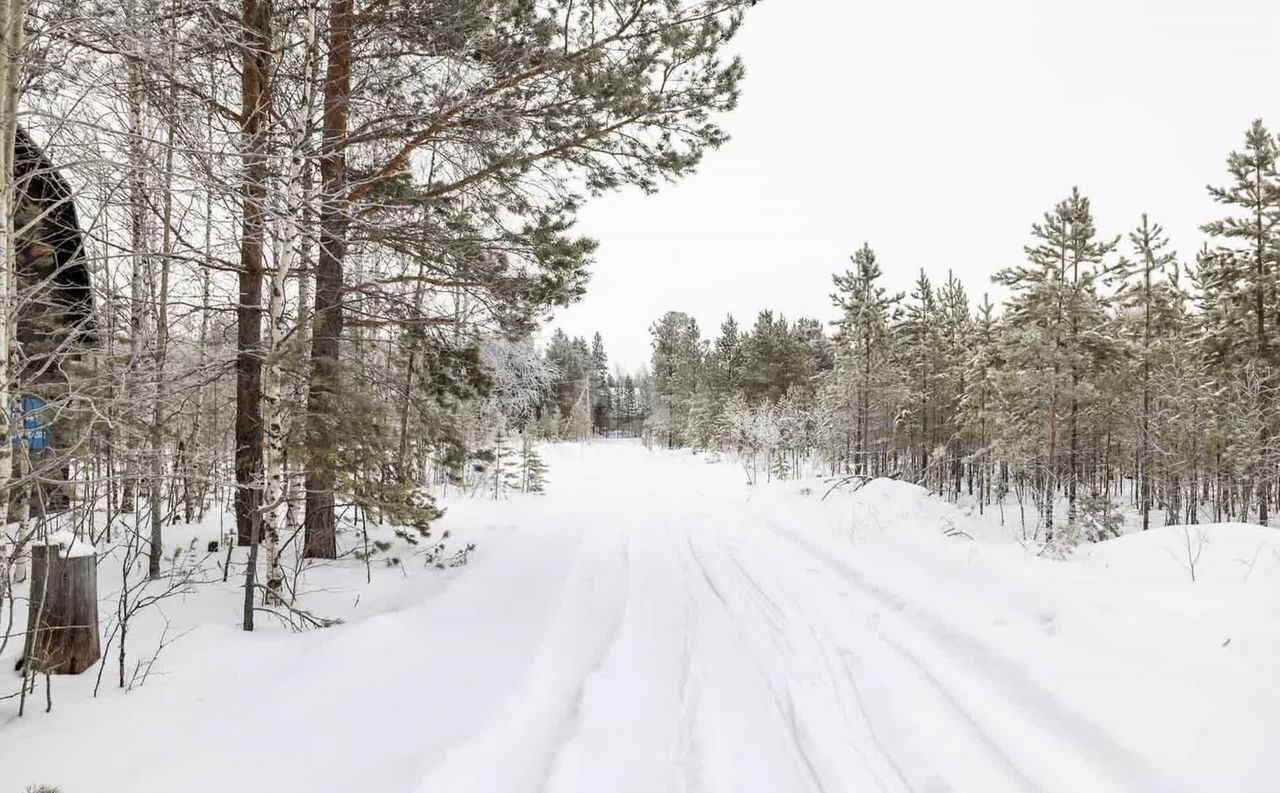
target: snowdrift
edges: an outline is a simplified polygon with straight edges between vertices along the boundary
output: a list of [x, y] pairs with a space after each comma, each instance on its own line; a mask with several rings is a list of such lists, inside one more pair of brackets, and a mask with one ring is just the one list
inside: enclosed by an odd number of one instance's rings
[[1015, 537], [1016, 516], [1006, 515], [1006, 525], [1002, 526], [995, 507], [988, 507], [986, 515], [980, 515], [973, 504], [954, 504], [932, 494], [925, 488], [913, 483], [885, 478], [876, 478], [859, 487], [845, 486], [832, 490], [828, 479], [814, 479], [757, 484], [750, 497], [756, 507], [782, 516], [801, 511], [816, 525], [827, 525], [854, 542], [903, 541], [930, 543], [936, 540], [987, 540], [1006, 543]]
[[1274, 585], [1280, 581], [1280, 530], [1255, 524], [1233, 523], [1215, 523], [1194, 525], [1166, 526], [1079, 548], [1075, 556], [1084, 563], [1100, 567], [1128, 581], [1158, 584], [1178, 582], [1216, 584]]
[[847, 508], [866, 515], [863, 528], [884, 533], [900, 534], [910, 532], [925, 536], [961, 537], [970, 539], [1004, 537], [997, 523], [993, 525], [976, 517], [971, 510], [934, 496], [925, 488], [915, 484], [883, 478], [873, 480], [844, 498]]

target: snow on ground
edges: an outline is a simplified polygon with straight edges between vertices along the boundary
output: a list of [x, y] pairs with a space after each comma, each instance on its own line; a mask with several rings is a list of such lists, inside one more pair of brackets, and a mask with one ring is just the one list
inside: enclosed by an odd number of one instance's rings
[[[1163, 529], [1084, 549], [1066, 562], [1036, 558], [1004, 535], [995, 517], [969, 514], [904, 483], [876, 482], [853, 494], [826, 492], [820, 481], [746, 485], [742, 470], [682, 452], [648, 451], [632, 442], [549, 447], [550, 493], [499, 502], [453, 498], [442, 526], [480, 546], [467, 568], [439, 572], [414, 563], [373, 569], [373, 585], [354, 559], [311, 571], [305, 604], [346, 624], [297, 636], [272, 627], [249, 636], [236, 629], [238, 602], [232, 587], [211, 586], [165, 607], [174, 629], [197, 628], [162, 653], [146, 686], [90, 701], [91, 680], [54, 680], [54, 711], [13, 720], [14, 703], [0, 702], [0, 791], [43, 781], [67, 792], [384, 791], [409, 793], [907, 791], [911, 793], [1273, 791], [1280, 774], [1280, 542], [1270, 530], [1237, 524]], [[149, 616], [136, 652], [151, 653], [160, 624]], [[1191, 582], [1186, 538], [1200, 554]]]

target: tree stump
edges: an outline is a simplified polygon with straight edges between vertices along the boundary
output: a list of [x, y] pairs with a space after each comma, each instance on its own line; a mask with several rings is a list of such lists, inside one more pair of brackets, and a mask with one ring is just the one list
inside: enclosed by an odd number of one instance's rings
[[32, 546], [31, 553], [30, 597], [27, 636], [24, 657], [33, 670], [53, 674], [77, 674], [93, 666], [101, 656], [99, 632], [96, 569], [96, 552], [64, 556], [58, 544]]

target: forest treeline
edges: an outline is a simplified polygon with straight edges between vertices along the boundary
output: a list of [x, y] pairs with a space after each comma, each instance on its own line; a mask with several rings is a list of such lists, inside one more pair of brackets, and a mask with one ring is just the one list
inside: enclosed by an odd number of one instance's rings
[[1140, 526], [1240, 519], [1268, 524], [1277, 494], [1277, 375], [1280, 311], [1280, 144], [1259, 120], [1248, 129], [1241, 151], [1230, 154], [1221, 186], [1208, 188], [1222, 214], [1205, 220], [1205, 246], [1188, 257], [1172, 250], [1160, 224], [1143, 215], [1125, 235], [1111, 237], [1097, 230], [1088, 198], [1075, 189], [1030, 228], [1023, 262], [994, 275], [1010, 296], [1000, 306], [978, 299], [953, 275], [938, 283], [922, 271], [908, 294], [891, 293], [883, 286], [883, 268], [869, 244], [856, 251], [849, 269], [835, 276], [832, 301], [839, 314], [829, 339], [815, 320], [790, 322], [765, 310], [749, 331], [727, 318], [715, 338], [704, 338], [694, 318], [670, 312], [654, 323], [644, 433], [666, 445], [735, 451], [759, 474], [788, 476], [815, 465], [830, 474], [858, 477], [893, 476], [921, 483], [941, 495], [974, 497], [981, 508], [1015, 495], [1030, 536], [1063, 543], [1116, 535], [1125, 513], [1140, 515]]

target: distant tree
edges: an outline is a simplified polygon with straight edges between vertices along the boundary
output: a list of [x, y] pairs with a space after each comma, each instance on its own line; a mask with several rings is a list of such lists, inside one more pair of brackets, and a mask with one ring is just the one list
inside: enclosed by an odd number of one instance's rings
[[999, 354], [1000, 346], [997, 336], [1000, 330], [994, 307], [985, 293], [972, 321], [973, 334], [968, 355], [964, 360], [966, 386], [963, 391], [958, 409], [959, 426], [973, 438], [977, 447], [975, 466], [978, 478], [979, 512], [985, 507], [994, 475], [995, 447], [1003, 414], [996, 390], [996, 374], [1002, 363]]
[[824, 331], [823, 323], [816, 319], [810, 318], [800, 318], [794, 324], [793, 331], [799, 342], [804, 346], [809, 362], [809, 367], [815, 377], [833, 369], [835, 364], [835, 350], [831, 340]]
[[970, 442], [960, 420], [960, 409], [967, 391], [972, 385], [969, 376], [969, 365], [974, 345], [974, 326], [968, 295], [961, 282], [949, 271], [947, 280], [937, 292], [939, 319], [938, 333], [940, 350], [936, 383], [937, 392], [936, 443], [946, 451], [951, 494], [954, 499], [960, 495], [965, 468], [966, 445]]
[[669, 312], [651, 327], [652, 345], [652, 365], [654, 390], [657, 401], [652, 416], [658, 431], [662, 433], [668, 446], [673, 447], [683, 442], [683, 433], [687, 423], [691, 399], [697, 386], [704, 358], [703, 344], [696, 321], [682, 312]]
[[741, 346], [743, 376], [742, 384], [749, 401], [775, 403], [793, 386], [810, 387], [814, 369], [813, 351], [809, 344], [784, 317], [767, 310], [760, 312], [751, 331], [743, 340]]
[[605, 351], [601, 334], [597, 331], [592, 338], [590, 357], [590, 373], [592, 393], [593, 426], [598, 433], [610, 429], [610, 419], [612, 415], [612, 399], [614, 383], [608, 368], [608, 358]]
[[936, 442], [936, 432], [930, 433], [936, 426], [936, 399], [941, 333], [939, 310], [931, 281], [922, 269], [906, 302], [902, 321], [894, 326], [894, 350], [908, 403], [899, 418], [899, 423], [907, 427], [907, 448], [916, 447], [911, 463], [915, 479], [924, 484], [929, 476], [930, 452]]
[[[840, 391], [852, 397], [848, 401], [855, 417], [852, 444], [855, 473], [866, 474], [871, 470], [870, 453], [874, 394], [884, 394], [890, 358], [890, 325], [902, 296], [888, 293], [879, 284], [882, 271], [870, 246], [865, 243], [852, 258], [853, 269], [832, 277], [837, 291], [830, 298], [841, 312], [835, 341], [837, 362], [834, 382]], [[846, 458], [850, 454], [846, 435]]]
[[548, 362], [557, 373], [549, 393], [549, 399], [562, 417], [570, 417], [581, 399], [584, 387], [590, 392], [593, 365], [588, 347], [581, 337], [571, 338], [558, 327], [552, 336], [545, 353]]
[[706, 375], [717, 398], [722, 401], [740, 387], [742, 374], [742, 344], [743, 338], [736, 320], [732, 315], [728, 315], [721, 325], [719, 334], [714, 341], [708, 358]]
[[832, 339], [808, 318], [792, 323], [773, 311], [762, 310], [748, 333], [730, 315], [711, 345], [680, 346], [686, 315], [670, 314], [654, 326], [655, 354], [652, 404], [646, 427], [670, 443], [714, 447], [739, 455], [753, 482], [759, 474], [791, 476], [817, 456], [824, 472], [847, 477], [908, 476], [951, 498], [974, 497], [981, 512], [1014, 496], [1025, 539], [1043, 541], [1047, 553], [1065, 553], [1075, 542], [1116, 536], [1124, 522], [1122, 501], [1127, 497], [1146, 529], [1162, 515], [1164, 523], [1247, 518], [1267, 522], [1280, 482], [1279, 342], [1274, 339], [1280, 319], [1280, 142], [1258, 121], [1247, 132], [1244, 150], [1229, 157], [1230, 186], [1209, 189], [1228, 215], [1203, 227], [1212, 238], [1189, 267], [1180, 264], [1160, 226], [1144, 216], [1118, 261], [1112, 258], [1120, 240], [1098, 234], [1089, 200], [1076, 188], [1033, 225], [1024, 263], [1000, 271], [994, 279], [1011, 293], [1002, 306], [986, 297], [974, 307], [965, 286], [952, 272], [941, 282], [922, 269], [909, 296], [887, 293], [874, 252], [864, 243], [847, 271], [835, 276], [832, 301], [840, 313]]

